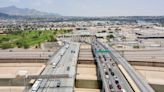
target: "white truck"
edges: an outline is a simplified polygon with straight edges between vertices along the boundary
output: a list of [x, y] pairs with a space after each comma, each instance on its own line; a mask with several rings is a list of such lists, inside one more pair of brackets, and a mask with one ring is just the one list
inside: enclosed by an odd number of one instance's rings
[[37, 92], [37, 91], [39, 88], [42, 81], [42, 79], [38, 79], [33, 85], [32, 88], [32, 92]]
[[52, 62], [52, 66], [54, 69], [59, 61], [60, 61], [61, 57], [60, 55], [55, 58], [53, 64]]

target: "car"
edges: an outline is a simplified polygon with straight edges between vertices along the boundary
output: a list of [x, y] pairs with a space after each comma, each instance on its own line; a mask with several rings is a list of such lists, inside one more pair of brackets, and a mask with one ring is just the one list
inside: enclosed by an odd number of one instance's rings
[[104, 68], [104, 71], [106, 71], [108, 70]]
[[105, 69], [105, 64], [104, 63], [102, 64]]
[[61, 83], [58, 79], [56, 87], [60, 87], [61, 85]]
[[106, 61], [106, 57], [107, 56], [103, 55], [104, 60]]
[[114, 72], [112, 71], [111, 70], [111, 75], [114, 76]]
[[55, 68], [56, 67], [56, 63], [52, 63], [52, 68]]
[[113, 89], [113, 87], [110, 83], [109, 85], [109, 88], [112, 89]]
[[119, 84], [119, 80], [117, 76], [114, 76], [115, 80], [115, 83], [118, 84]]
[[109, 83], [109, 87], [111, 91], [112, 92], [114, 92], [114, 89], [112, 85], [110, 84]]
[[118, 79], [118, 77], [116, 76], [113, 77], [116, 79]]
[[106, 79], [107, 78], [109, 78], [109, 76], [108, 72], [105, 72]]
[[108, 75], [108, 72], [105, 72], [105, 75]]
[[122, 92], [126, 92], [126, 90], [125, 89], [121, 89]]
[[71, 50], [71, 53], [75, 53], [75, 51], [73, 50]]
[[120, 89], [121, 89], [121, 87], [118, 83], [117, 88]]
[[111, 71], [111, 68], [108, 68], [109, 71]]
[[70, 70], [70, 66], [68, 66], [67, 69], [68, 72]]
[[107, 75], [106, 73], [105, 76], [108, 80], [109, 76], [108, 73]]
[[115, 66], [115, 63], [112, 63], [113, 66]]
[[109, 72], [110, 70], [111, 72], [111, 68], [110, 64], [107, 64]]

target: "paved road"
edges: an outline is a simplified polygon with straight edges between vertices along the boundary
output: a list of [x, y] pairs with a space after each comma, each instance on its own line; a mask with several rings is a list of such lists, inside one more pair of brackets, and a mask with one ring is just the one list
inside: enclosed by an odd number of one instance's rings
[[[79, 48], [79, 44], [75, 44], [71, 46], [70, 45], [70, 49], [68, 51], [65, 55], [65, 57], [63, 57], [61, 61], [63, 61], [63, 63], [61, 65], [62, 67], [57, 68], [57, 72], [54, 74], [69, 74], [70, 77], [73, 77], [69, 79], [62, 79], [61, 82], [61, 87], [57, 88], [55, 88], [51, 91], [56, 92], [73, 92], [74, 86], [74, 82], [76, 70], [75, 72], [76, 68], [76, 66], [78, 54]], [[71, 53], [72, 50], [76, 52], [75, 53]], [[70, 67], [69, 71], [68, 69], [67, 71], [68, 67]]]
[[[71, 78], [65, 79], [55, 80], [57, 79], [44, 79], [41, 84], [39, 89], [38, 92], [73, 92], [74, 86], [74, 80], [76, 71], [75, 70], [76, 65], [77, 61], [77, 59], [79, 48], [79, 44], [75, 43], [71, 43], [69, 47], [66, 51], [57, 65], [56, 68], [52, 68], [52, 65], [48, 65], [42, 74], [44, 75], [45, 74], [56, 74], [54, 75], [61, 74], [70, 74], [68, 75], [72, 77]], [[60, 87], [56, 87], [57, 81], [60, 81], [61, 83]], [[52, 57], [51, 63], [54, 62], [55, 56], [54, 59]], [[72, 50], [76, 51], [74, 52], [76, 53], [71, 53]], [[57, 57], [59, 53], [57, 53], [56, 55]], [[68, 71], [67, 68], [70, 67], [70, 68]]]
[[123, 67], [129, 75], [139, 88], [140, 91], [141, 89], [141, 92], [155, 92], [152, 88], [148, 83], [148, 82], [143, 79], [134, 69], [124, 58], [120, 56], [120, 54], [113, 49], [114, 48], [109, 47], [107, 43], [99, 43], [103, 45], [102, 46], [106, 49], [110, 50], [112, 52], [110, 54], [113, 60], [118, 64], [122, 65]]
[[54, 53], [52, 52], [0, 52], [0, 59], [48, 59], [49, 57], [50, 56]]
[[[111, 58], [108, 53], [96, 53], [100, 58], [101, 56], [101, 63], [100, 65], [104, 73], [104, 75], [106, 75], [105, 72], [107, 72], [109, 76], [109, 78], [106, 77], [105, 80], [107, 84], [107, 85], [111, 85], [112, 83], [113, 88], [109, 88], [111, 92], [113, 89], [114, 91], [115, 92], [123, 92], [116, 86], [119, 85], [115, 83], [116, 76], [119, 80], [119, 84], [121, 87], [121, 89], [123, 89], [127, 91], [128, 92], [133, 92], [132, 88], [130, 86], [127, 81], [122, 74], [119, 69], [116, 65], [116, 64]], [[97, 45], [94, 44], [94, 47], [98, 50], [105, 50], [100, 44], [96, 43]], [[114, 72], [114, 76], [111, 75], [111, 71], [113, 71]], [[110, 72], [109, 68], [111, 68], [111, 70]], [[104, 58], [105, 58], [107, 59], [105, 60]], [[104, 57], [102, 56], [106, 56]], [[114, 63], [114, 67], [113, 65]]]

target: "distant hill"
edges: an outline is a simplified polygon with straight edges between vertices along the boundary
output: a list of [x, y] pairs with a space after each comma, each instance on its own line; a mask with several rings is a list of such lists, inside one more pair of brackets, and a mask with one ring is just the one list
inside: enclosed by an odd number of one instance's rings
[[0, 18], [2, 19], [6, 18], [4, 19], [8, 18], [12, 18], [13, 17], [7, 14], [1, 13], [0, 14]]
[[0, 17], [9, 16], [8, 14], [0, 13]]
[[37, 17], [41, 17], [56, 16], [61, 16], [58, 14], [48, 13], [39, 11], [34, 9], [23, 8], [19, 8], [15, 6], [10, 6], [8, 7], [4, 7], [0, 8], [0, 13], [9, 14], [7, 15], [21, 16], [28, 16]]
[[10, 15], [3, 13], [0, 12], [0, 19], [26, 19], [24, 18], [28, 19], [28, 17], [27, 17], [23, 16], [25, 17], [21, 16]]

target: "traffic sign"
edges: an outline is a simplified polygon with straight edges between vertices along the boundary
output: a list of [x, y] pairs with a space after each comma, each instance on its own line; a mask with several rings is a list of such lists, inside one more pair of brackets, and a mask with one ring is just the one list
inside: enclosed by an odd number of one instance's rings
[[111, 51], [108, 50], [96, 50], [97, 53], [107, 53]]

